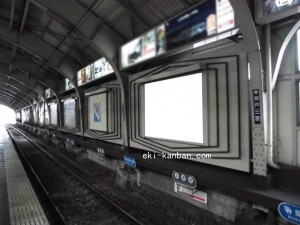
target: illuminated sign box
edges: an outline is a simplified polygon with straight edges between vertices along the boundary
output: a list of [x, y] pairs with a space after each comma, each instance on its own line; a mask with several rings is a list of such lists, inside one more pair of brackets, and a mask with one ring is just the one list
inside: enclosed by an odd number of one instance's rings
[[88, 97], [88, 106], [89, 104], [88, 111], [89, 118], [88, 121], [88, 128], [92, 130], [107, 132], [108, 130], [108, 126], [107, 121], [108, 123], [107, 116], [107, 94], [106, 92], [104, 93], [96, 94]]
[[45, 92], [45, 97], [46, 99], [49, 98], [53, 97], [54, 95], [53, 91], [49, 88], [50, 89], [46, 89]]
[[256, 22], [260, 24], [265, 24], [273, 22], [287, 17], [296, 14], [300, 12], [300, 0], [257, 0], [255, 1], [256, 13]]
[[224, 32], [235, 27], [234, 11], [229, 1], [230, 0], [207, 0], [194, 8], [158, 26], [142, 35], [127, 43], [120, 48], [120, 67], [123, 69], [159, 55], [163, 53], [207, 37], [213, 35]]
[[57, 103], [52, 103], [50, 106], [50, 124], [54, 126], [57, 126], [58, 124], [58, 107]]
[[39, 103], [39, 124], [42, 126], [44, 123], [44, 111], [45, 107], [44, 102], [40, 102], [42, 103]]
[[72, 128], [76, 128], [77, 124], [76, 115], [76, 100], [74, 99], [68, 99], [64, 101], [64, 126], [67, 127]]
[[[161, 26], [157, 29], [158, 30], [154, 29], [148, 32], [144, 35], [133, 40], [125, 45], [121, 47], [121, 67], [124, 68], [142, 61], [152, 58], [156, 56], [159, 51], [159, 54], [166, 52], [165, 51], [165, 26]], [[158, 40], [158, 36], [156, 39], [156, 35], [160, 35], [161, 42], [157, 44], [155, 40]], [[158, 48], [159, 50], [158, 52], [157, 50]]]
[[74, 87], [73, 83], [67, 78], [65, 80], [65, 91], [67, 91], [73, 89]]
[[104, 58], [100, 58], [100, 59], [96, 61], [77, 72], [77, 82], [78, 86], [83, 85], [92, 81], [96, 79], [100, 78], [109, 74], [113, 73], [114, 71], [109, 62]]

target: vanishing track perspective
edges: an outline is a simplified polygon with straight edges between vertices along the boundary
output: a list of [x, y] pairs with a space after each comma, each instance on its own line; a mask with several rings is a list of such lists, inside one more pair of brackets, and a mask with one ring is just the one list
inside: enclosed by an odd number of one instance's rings
[[108, 199], [78, 176], [45, 151], [44, 151], [33, 143], [27, 140], [25, 136], [19, 131], [9, 126], [8, 130], [15, 143], [18, 148], [19, 152], [24, 158], [29, 165], [42, 187], [46, 192], [49, 199], [53, 204], [61, 218], [64, 224], [72, 225], [99, 224], [107, 225], [114, 224], [122, 225], [137, 224], [142, 224], [139, 220], [133, 217], [115, 204], [115, 203]]

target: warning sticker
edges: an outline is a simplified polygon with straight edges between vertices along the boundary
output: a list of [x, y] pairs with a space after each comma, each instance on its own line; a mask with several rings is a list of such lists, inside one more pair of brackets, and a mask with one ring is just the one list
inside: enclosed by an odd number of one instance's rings
[[174, 190], [175, 192], [186, 196], [187, 197], [191, 198], [197, 201], [201, 202], [205, 204], [207, 204], [207, 193], [200, 191], [196, 189], [189, 188], [179, 185], [178, 184], [174, 182]]

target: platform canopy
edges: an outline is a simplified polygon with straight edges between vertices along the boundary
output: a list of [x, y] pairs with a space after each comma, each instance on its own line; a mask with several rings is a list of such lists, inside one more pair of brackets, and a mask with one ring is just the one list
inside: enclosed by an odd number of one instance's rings
[[75, 83], [76, 72], [80, 69], [103, 56], [109, 61], [115, 70], [118, 68], [118, 52], [120, 45], [145, 32], [155, 26], [193, 6], [202, 1], [196, 0], [167, 0], [161, 1], [153, 0], [27, 0], [0, 0], [0, 103], [17, 110], [35, 103], [45, 95], [45, 90], [49, 88], [55, 90], [66, 77]]

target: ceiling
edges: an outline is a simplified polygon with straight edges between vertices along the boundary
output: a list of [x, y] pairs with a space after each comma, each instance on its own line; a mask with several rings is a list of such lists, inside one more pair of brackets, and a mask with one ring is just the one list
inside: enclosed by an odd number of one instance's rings
[[0, 103], [16, 110], [30, 105], [38, 101], [48, 88], [55, 89], [66, 77], [75, 81], [76, 71], [103, 56], [117, 65], [118, 53], [119, 46], [129, 40], [200, 2], [200, 0], [82, 0], [0, 0]]

